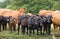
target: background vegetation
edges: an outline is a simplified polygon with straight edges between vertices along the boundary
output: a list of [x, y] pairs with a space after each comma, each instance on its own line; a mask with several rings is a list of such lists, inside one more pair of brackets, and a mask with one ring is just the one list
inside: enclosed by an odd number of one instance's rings
[[5, 0], [4, 2], [0, 2], [0, 8], [4, 8], [11, 9], [16, 10], [14, 9], [24, 8], [28, 11], [26, 12], [34, 13], [38, 13], [39, 11], [44, 9], [49, 10], [60, 10], [60, 0]]

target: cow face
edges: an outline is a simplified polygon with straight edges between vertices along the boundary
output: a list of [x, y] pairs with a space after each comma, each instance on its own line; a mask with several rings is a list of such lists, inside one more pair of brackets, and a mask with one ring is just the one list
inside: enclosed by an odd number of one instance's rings
[[15, 23], [15, 18], [11, 16], [9, 18], [9, 23]]
[[50, 15], [46, 15], [45, 18], [46, 22], [50, 23], [51, 21], [52, 23], [52, 16]]
[[36, 14], [33, 18], [36, 26], [37, 25], [38, 25], [39, 20], [39, 16], [36, 16]]

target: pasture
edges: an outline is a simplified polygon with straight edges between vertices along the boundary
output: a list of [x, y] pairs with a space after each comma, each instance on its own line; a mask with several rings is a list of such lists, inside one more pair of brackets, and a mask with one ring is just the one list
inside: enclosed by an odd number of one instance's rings
[[39, 36], [35, 35], [29, 36], [27, 34], [23, 35], [21, 33], [18, 35], [17, 35], [13, 33], [12, 34], [8, 32], [10, 31], [2, 31], [4, 32], [0, 32], [0, 39], [52, 39], [52, 37], [50, 36], [46, 37], [48, 36]]
[[[17, 35], [17, 31], [14, 33], [10, 33], [10, 31], [8, 29], [5, 31], [0, 32], [0, 39], [53, 39], [53, 37], [51, 36], [44, 36], [33, 34], [31, 35], [33, 36], [26, 35], [28, 34], [23, 35], [21, 32], [21, 31], [20, 29], [20, 33], [21, 34]], [[51, 29], [52, 33], [53, 31], [53, 26]]]

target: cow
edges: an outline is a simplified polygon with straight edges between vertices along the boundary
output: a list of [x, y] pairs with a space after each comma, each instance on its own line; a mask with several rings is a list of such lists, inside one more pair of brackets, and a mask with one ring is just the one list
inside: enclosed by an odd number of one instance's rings
[[42, 36], [42, 31], [43, 21], [42, 17], [37, 14], [34, 14], [33, 17], [34, 25], [33, 29], [36, 29], [37, 31], [37, 35], [39, 35], [39, 32], [38, 32], [40, 28], [40, 32]]
[[2, 25], [2, 29], [5, 30], [7, 29], [8, 17], [0, 16], [0, 30], [1, 32], [1, 27]]
[[28, 19], [26, 14], [24, 14], [18, 17], [18, 33], [19, 35], [20, 25], [21, 25], [22, 30], [22, 34], [25, 34], [25, 28], [27, 28], [27, 32], [28, 34], [28, 30], [27, 21]]
[[6, 30], [7, 28], [7, 24], [9, 21], [9, 17], [7, 17], [3, 16], [2, 21], [3, 30]]
[[36, 27], [37, 31], [37, 36], [39, 33], [38, 34], [39, 24], [39, 17], [40, 16], [36, 15], [34, 17], [34, 26]]
[[29, 30], [29, 35], [30, 37], [33, 29], [33, 35], [34, 33], [34, 21], [32, 16], [28, 15], [27, 16], [28, 18], [27, 23]]
[[51, 15], [47, 15], [42, 19], [44, 20], [43, 25], [44, 23], [44, 31], [46, 31], [47, 35], [50, 35], [51, 33], [51, 29], [50, 31], [52, 22], [52, 16]]
[[11, 34], [13, 30], [15, 33], [16, 29], [16, 21], [14, 17], [10, 16], [9, 17], [9, 26]]

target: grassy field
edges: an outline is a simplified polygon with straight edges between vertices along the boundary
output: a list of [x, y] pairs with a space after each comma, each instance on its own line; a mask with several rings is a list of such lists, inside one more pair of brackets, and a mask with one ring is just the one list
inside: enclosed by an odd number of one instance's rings
[[20, 32], [19, 36], [18, 34], [17, 36], [17, 32], [13, 33], [11, 33], [7, 30], [5, 31], [0, 32], [0, 39], [53, 39], [52, 36], [38, 36], [35, 34], [31, 36], [30, 36], [26, 34], [24, 35]]
[[35, 35], [30, 36], [26, 34], [24, 35], [20, 33], [18, 36], [16, 33], [11, 33], [8, 31], [3, 31], [1, 32], [0, 33], [0, 39], [52, 39], [52, 36], [38, 36], [34, 34]]

